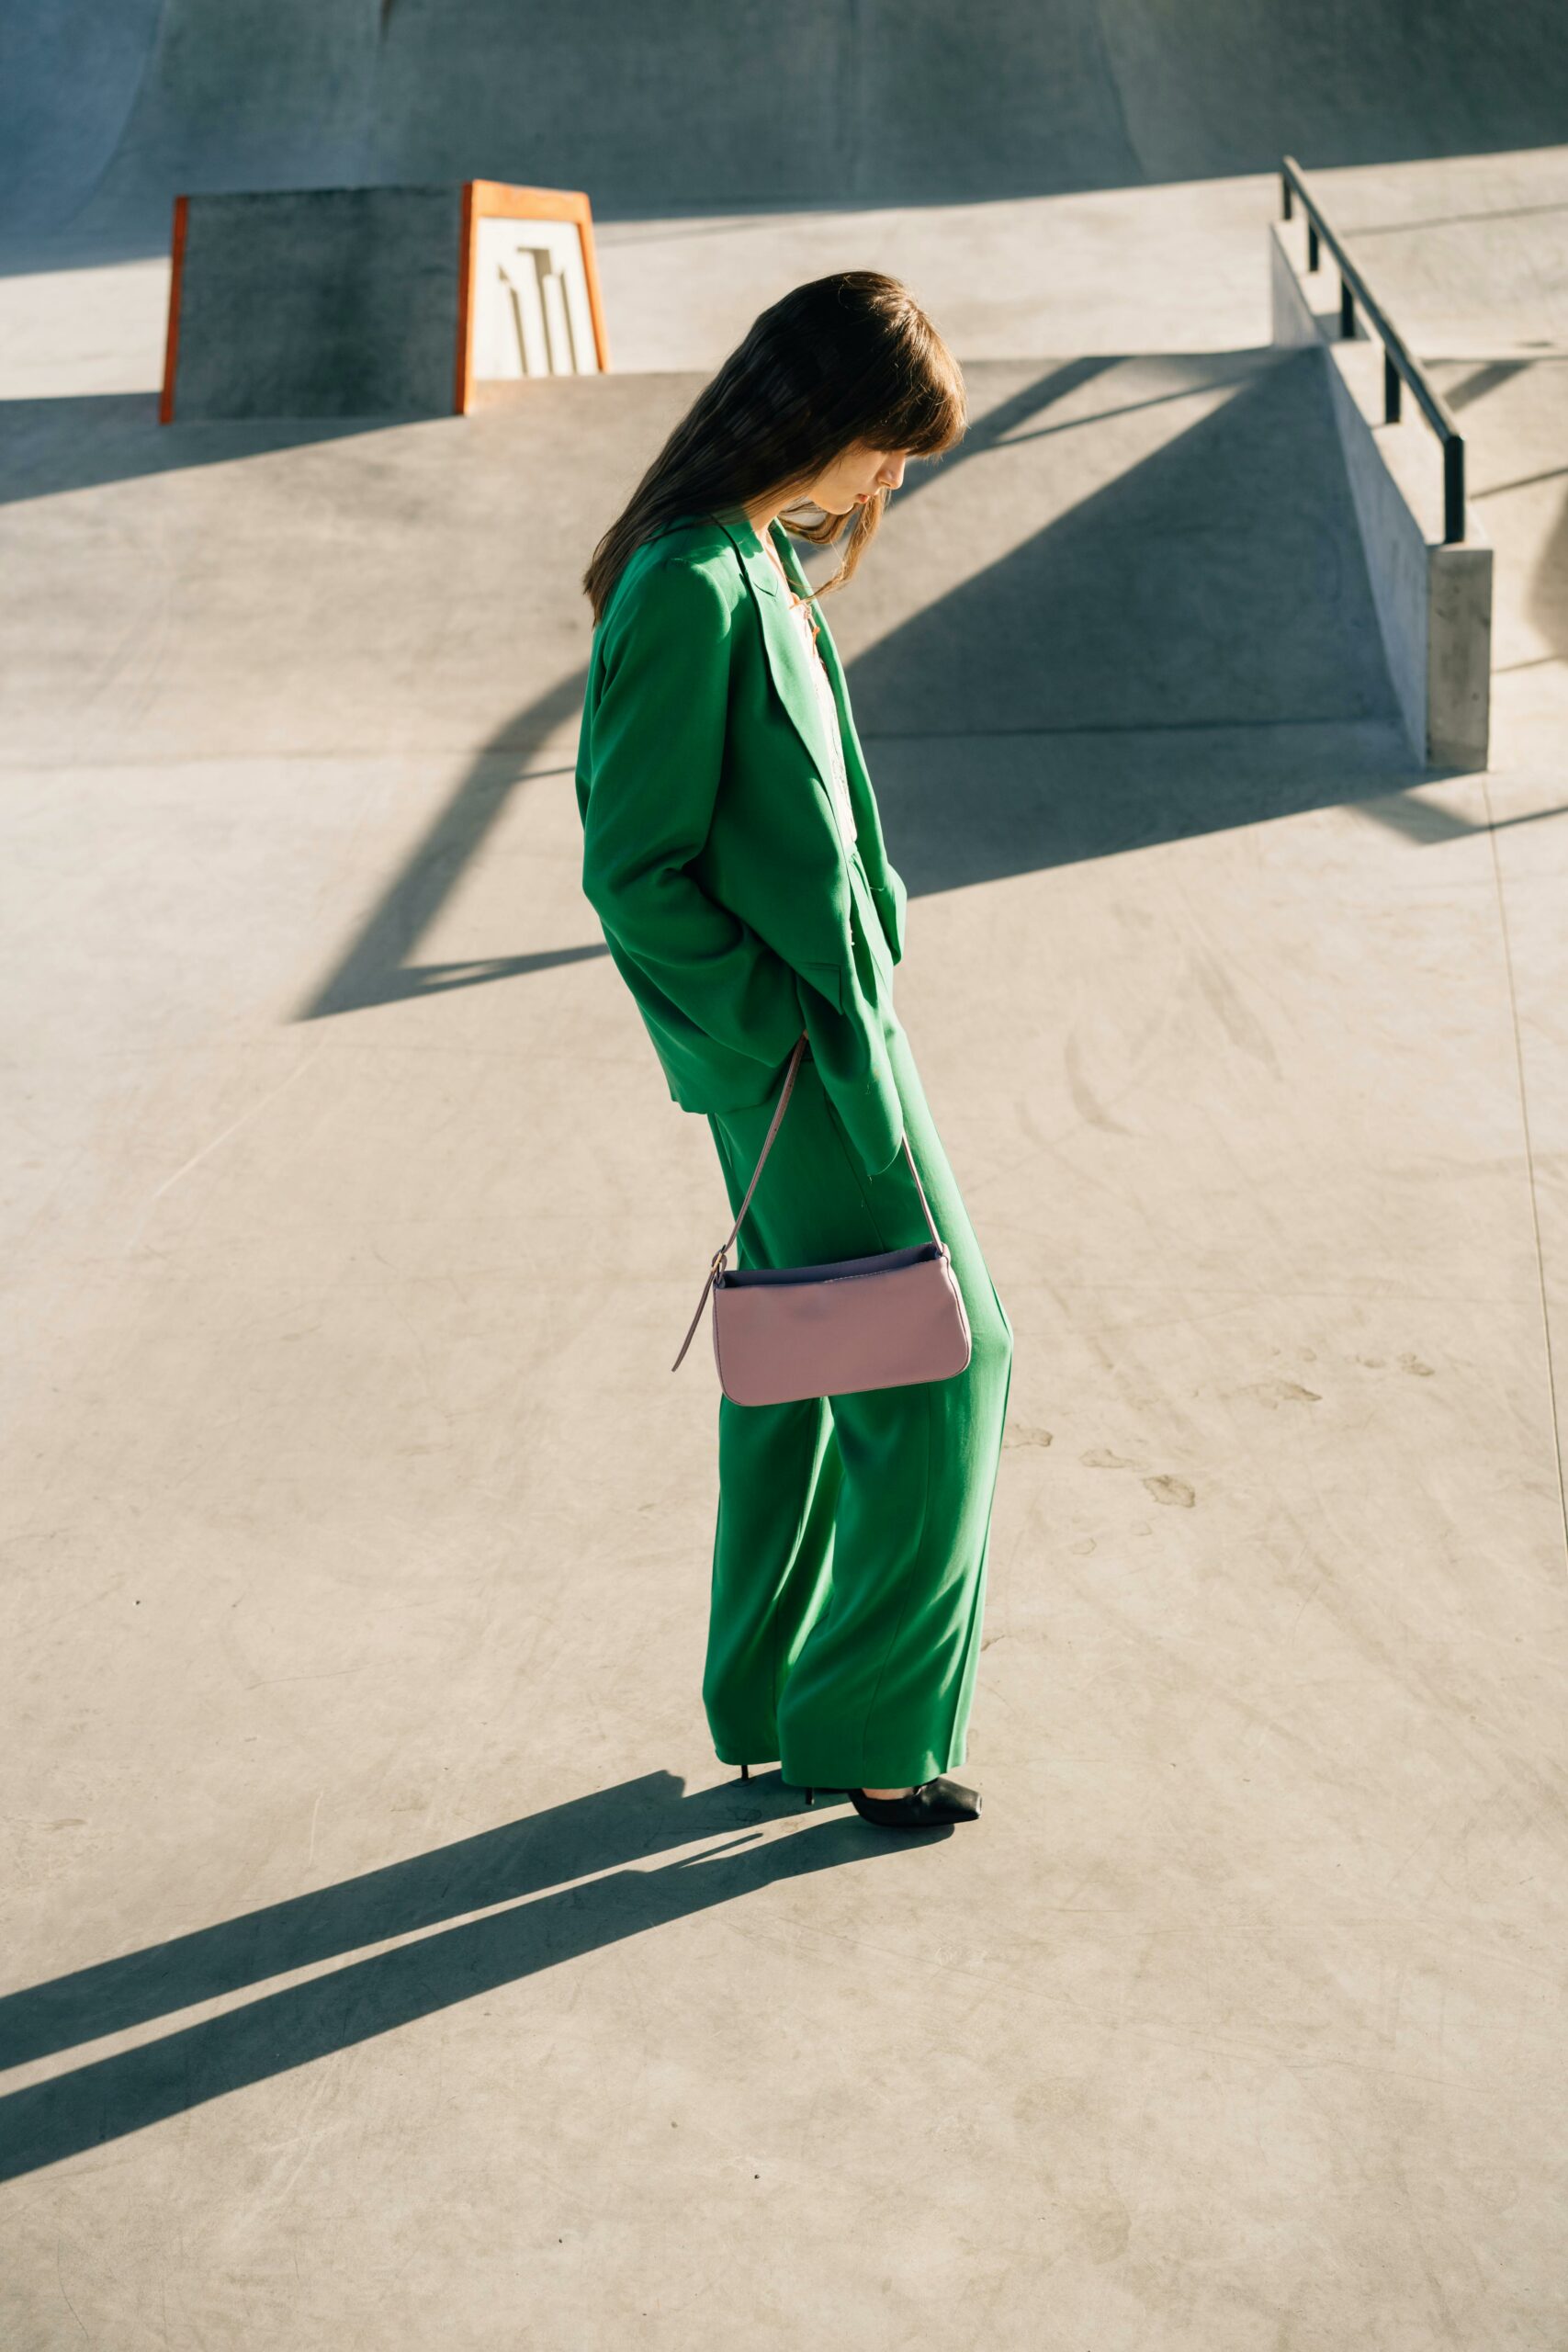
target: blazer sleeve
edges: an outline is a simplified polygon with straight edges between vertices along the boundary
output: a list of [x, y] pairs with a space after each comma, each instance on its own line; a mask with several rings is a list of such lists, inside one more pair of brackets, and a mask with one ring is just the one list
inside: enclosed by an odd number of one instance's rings
[[671, 557], [646, 574], [637, 603], [608, 643], [591, 715], [582, 883], [609, 940], [675, 1012], [708, 1038], [772, 1069], [786, 1058], [805, 1025], [794, 969], [738, 916], [710, 897], [689, 869], [707, 838], [722, 769], [728, 707], [731, 611], [720, 582], [694, 563]]

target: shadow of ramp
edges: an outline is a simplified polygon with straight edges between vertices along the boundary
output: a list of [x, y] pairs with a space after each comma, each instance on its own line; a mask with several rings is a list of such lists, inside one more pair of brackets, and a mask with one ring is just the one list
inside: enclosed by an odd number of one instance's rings
[[[910, 510], [919, 560], [901, 555], [835, 626], [895, 860], [914, 896], [1402, 790], [1420, 775], [1401, 727], [1318, 355], [1242, 354], [1064, 369], [1004, 396], [976, 422], [976, 478], [923, 479], [924, 511]], [[898, 577], [917, 582], [920, 607], [875, 632]], [[1179, 421], [1189, 396], [1206, 404], [1195, 422]], [[953, 522], [934, 529], [938, 501]]]
[[[942, 737], [876, 742], [872, 748], [890, 852], [913, 901], [925, 895], [1112, 856], [1330, 807], [1386, 799], [1440, 772], [1413, 769], [1402, 729], [1393, 720], [1369, 720], [1268, 729], [1204, 728], [1179, 730]], [[1404, 824], [1414, 839], [1446, 839], [1471, 827], [1431, 818], [1422, 831]]]
[[[841, 637], [860, 731], [875, 736], [1280, 725], [1396, 716], [1356, 519], [1316, 353], [1308, 352], [1224, 379], [1221, 362], [1192, 363], [1198, 390], [1220, 404], [1105, 480], [1128, 411], [1114, 410], [1116, 377], [1101, 377], [1093, 390], [1114, 421], [1086, 420], [1077, 436], [1010, 436], [979, 459], [979, 475], [1016, 447], [1000, 496], [966, 498], [962, 532], [923, 546], [918, 572], [922, 608], [858, 651], [849, 600]], [[1077, 495], [1079, 468], [1100, 485]]]

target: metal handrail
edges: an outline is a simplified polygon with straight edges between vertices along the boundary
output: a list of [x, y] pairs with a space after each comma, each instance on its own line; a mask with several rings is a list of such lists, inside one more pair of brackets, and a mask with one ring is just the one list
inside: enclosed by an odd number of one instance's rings
[[1465, 538], [1465, 452], [1463, 436], [1445, 404], [1370, 290], [1360, 267], [1351, 261], [1304, 185], [1300, 165], [1288, 154], [1281, 163], [1282, 218], [1293, 218], [1293, 197], [1300, 196], [1308, 226], [1308, 272], [1320, 268], [1320, 244], [1328, 246], [1340, 273], [1340, 334], [1346, 340], [1355, 336], [1357, 303], [1383, 344], [1384, 422], [1398, 422], [1401, 415], [1401, 379], [1406, 384], [1442, 445], [1445, 544], [1462, 543]]

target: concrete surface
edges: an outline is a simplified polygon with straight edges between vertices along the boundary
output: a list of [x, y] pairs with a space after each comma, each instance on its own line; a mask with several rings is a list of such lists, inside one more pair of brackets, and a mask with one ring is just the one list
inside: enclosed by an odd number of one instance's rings
[[[860, 581], [831, 607], [911, 911], [898, 1005], [1019, 1340], [971, 1754], [984, 1823], [918, 1852], [716, 1768], [697, 1702], [714, 1491], [712, 1384], [667, 1370], [725, 1212], [706, 1134], [674, 1111], [581, 899], [570, 768], [587, 635], [581, 564], [730, 325], [855, 235], [844, 215], [624, 223], [610, 334], [669, 372], [533, 387], [527, 406], [393, 426], [155, 425], [157, 273], [144, 263], [11, 280], [6, 320], [34, 322], [0, 413], [0, 784], [7, 1134], [0, 1509], [7, 1987], [0, 2010], [0, 2339], [24, 2352], [779, 2346], [1069, 2352], [1558, 2352], [1563, 2338], [1563, 1514], [1553, 1367], [1566, 1327], [1564, 393], [1561, 154], [1331, 175], [1466, 424], [1497, 571], [1493, 771], [1442, 778], [1407, 765], [1323, 404], [1267, 344], [1266, 183], [1231, 183], [1035, 198], [961, 222], [886, 209], [863, 247], [947, 271], [977, 416], [969, 442], [910, 479]], [[1018, 319], [993, 265], [1037, 252]], [[1289, 613], [1269, 548], [1314, 584]]]

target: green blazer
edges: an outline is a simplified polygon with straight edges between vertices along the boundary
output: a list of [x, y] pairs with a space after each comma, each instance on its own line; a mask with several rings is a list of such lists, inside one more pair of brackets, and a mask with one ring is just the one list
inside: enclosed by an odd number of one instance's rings
[[[886, 1170], [901, 1147], [904, 1122], [879, 1011], [903, 951], [906, 887], [887, 859], [874, 793], [853, 722], [839, 654], [821, 612], [820, 649], [835, 695], [863, 877], [854, 885], [832, 803], [828, 738], [797, 623], [756, 529], [739, 507], [684, 519], [637, 548], [624, 569], [594, 634], [575, 775], [585, 840], [581, 883], [654, 1044], [674, 1102], [697, 1114], [754, 1106], [769, 1099], [804, 1028], [825, 1088], [869, 1174]], [[787, 533], [775, 522], [773, 541], [798, 591], [808, 586]]]

